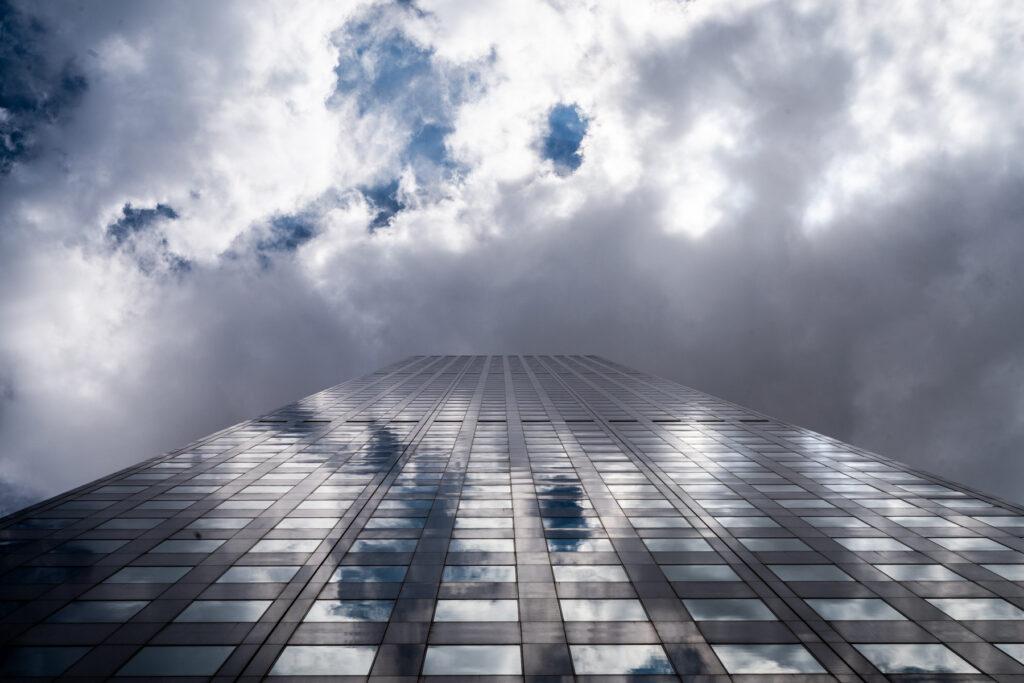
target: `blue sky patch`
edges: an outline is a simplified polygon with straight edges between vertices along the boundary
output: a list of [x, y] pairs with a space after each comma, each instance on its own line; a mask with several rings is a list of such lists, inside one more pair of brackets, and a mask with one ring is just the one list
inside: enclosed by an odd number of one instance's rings
[[[265, 269], [271, 268], [273, 255], [284, 253], [293, 253], [302, 245], [316, 237], [319, 232], [315, 211], [308, 210], [293, 214], [283, 214], [273, 217], [269, 223], [269, 231], [255, 243], [254, 252], [261, 267]], [[227, 254], [230, 258], [237, 258], [239, 254], [232, 251]]]
[[337, 80], [334, 102], [343, 97], [354, 97], [360, 117], [372, 111], [389, 113], [395, 120], [405, 125], [411, 137], [399, 161], [412, 164], [415, 168], [430, 164], [442, 167], [451, 166], [443, 140], [453, 129], [451, 125], [455, 102], [461, 98], [462, 86], [460, 77], [453, 78], [433, 64], [433, 52], [421, 47], [396, 30], [377, 35], [375, 25], [370, 22], [359, 22], [346, 26], [338, 37], [339, 59], [335, 69]]
[[309, 216], [302, 214], [287, 214], [274, 217], [270, 222], [270, 235], [258, 243], [257, 248], [260, 252], [277, 251], [284, 251], [293, 252], [300, 246], [315, 237], [318, 231], [315, 221]]
[[106, 234], [117, 246], [124, 243], [134, 234], [145, 231], [153, 227], [156, 223], [166, 220], [175, 220], [179, 218], [178, 213], [170, 206], [158, 203], [154, 208], [136, 208], [127, 202], [122, 209], [122, 215], [119, 219], [107, 226]]
[[379, 36], [373, 19], [347, 24], [336, 38], [340, 56], [335, 67], [337, 96], [355, 96], [360, 115], [366, 114], [369, 110], [384, 107], [397, 107], [399, 111], [414, 118], [437, 117], [445, 99], [436, 97], [439, 84], [432, 63], [432, 52], [419, 46], [397, 30]]
[[428, 123], [419, 127], [414, 133], [406, 149], [406, 160], [411, 161], [425, 160], [439, 166], [452, 166], [452, 161], [448, 156], [445, 139], [454, 130], [449, 126]]
[[553, 161], [557, 170], [561, 173], [570, 173], [578, 168], [583, 160], [579, 150], [588, 128], [588, 120], [582, 114], [576, 105], [560, 104], [553, 107], [548, 116], [548, 130], [542, 145], [542, 154], [544, 158]]
[[[404, 140], [393, 159], [385, 160], [391, 168], [386, 173], [394, 178], [409, 170], [416, 179], [417, 195], [431, 196], [442, 183], [461, 171], [462, 167], [450, 156], [446, 140], [453, 131], [459, 105], [484, 92], [483, 72], [497, 59], [494, 53], [474, 64], [453, 64], [437, 57], [432, 49], [418, 44], [401, 29], [410, 12], [421, 18], [425, 15], [410, 4], [380, 4], [372, 7], [334, 33], [332, 39], [339, 53], [335, 68], [336, 86], [328, 103], [331, 107], [353, 102], [359, 116], [385, 116], [396, 123]], [[398, 182], [394, 180], [378, 185], [366, 183], [356, 187], [378, 211], [370, 227], [371, 232], [387, 225], [404, 206], [397, 198]]]
[[362, 195], [376, 211], [375, 215], [368, 228], [371, 233], [388, 225], [396, 214], [406, 207], [398, 198], [399, 180], [396, 178], [389, 182], [374, 186], [361, 188]]
[[161, 272], [181, 275], [192, 270], [192, 263], [187, 259], [171, 251], [169, 244], [160, 224], [179, 219], [179, 214], [171, 206], [160, 203], [151, 208], [135, 208], [129, 202], [123, 206], [121, 217], [107, 226], [106, 236], [114, 250], [118, 250], [131, 255], [142, 272], [149, 275]]

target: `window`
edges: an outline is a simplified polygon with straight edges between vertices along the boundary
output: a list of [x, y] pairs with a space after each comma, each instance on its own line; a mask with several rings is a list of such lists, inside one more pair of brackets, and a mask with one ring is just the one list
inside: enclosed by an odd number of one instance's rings
[[785, 674], [804, 674], [825, 673], [824, 669], [811, 654], [803, 646], [795, 644], [731, 644], [711, 646], [729, 674], [760, 674], [764, 675]]
[[772, 621], [778, 619], [761, 600], [754, 598], [742, 598], [738, 599], [728, 598], [726, 599], [684, 599], [683, 603], [695, 621]]
[[867, 644], [853, 646], [884, 674], [914, 674], [931, 673], [940, 674], [979, 673], [976, 669], [942, 644]]
[[377, 648], [373, 646], [312, 645], [290, 645], [285, 647], [270, 671], [270, 675], [283, 676], [336, 676], [340, 672], [354, 676], [365, 676], [369, 674]]
[[441, 622], [481, 622], [518, 621], [518, 600], [475, 600], [471, 599], [457, 600], [442, 600], [437, 601], [434, 620]]

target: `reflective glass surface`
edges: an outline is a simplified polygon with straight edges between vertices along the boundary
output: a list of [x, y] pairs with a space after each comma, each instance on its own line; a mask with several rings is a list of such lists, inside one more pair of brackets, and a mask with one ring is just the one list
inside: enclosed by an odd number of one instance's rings
[[628, 599], [577, 599], [567, 600], [559, 600], [564, 621], [647, 621], [647, 616], [640, 601]]
[[5, 656], [0, 664], [0, 674], [6, 677], [48, 677], [59, 676], [89, 651], [89, 647], [77, 646], [44, 647], [40, 646], [24, 646], [12, 648]]
[[790, 582], [809, 581], [854, 581], [850, 576], [834, 565], [798, 565], [769, 565], [770, 570], [784, 581]]
[[967, 674], [978, 673], [976, 669], [944, 645], [936, 644], [863, 644], [854, 646], [884, 674]]
[[152, 677], [173, 676], [177, 677], [192, 676], [209, 676], [214, 675], [235, 648], [231, 646], [151, 646], [143, 648], [136, 654], [117, 672], [118, 676]]
[[358, 583], [371, 582], [401, 582], [405, 578], [407, 567], [400, 565], [376, 566], [355, 566], [339, 566], [335, 571], [330, 580], [336, 582], [340, 581]]
[[304, 645], [290, 645], [285, 647], [280, 656], [270, 670], [270, 675], [283, 676], [334, 676], [339, 675], [364, 676], [369, 673], [377, 648], [368, 646]]
[[221, 546], [225, 542], [222, 540], [190, 540], [192, 539], [180, 540], [165, 540], [156, 546], [149, 552], [156, 553], [178, 554], [189, 553], [206, 554], [214, 551]]
[[905, 551], [909, 551], [912, 549], [894, 538], [874, 537], [857, 537], [855, 538], [836, 538], [836, 542], [849, 550], [855, 551], [872, 552]]
[[615, 565], [564, 565], [553, 567], [554, 577], [557, 582], [627, 582], [628, 578], [623, 567]]
[[807, 604], [826, 620], [843, 621], [902, 620], [906, 618], [881, 599], [867, 598], [821, 598], [806, 600]]
[[459, 622], [518, 621], [518, 602], [514, 600], [474, 600], [470, 599], [454, 600], [442, 600], [437, 601], [434, 619], [440, 622]]
[[546, 540], [549, 552], [610, 552], [614, 549], [610, 541], [603, 539], [599, 539], [550, 538]]
[[0, 520], [0, 678], [263, 680], [343, 677], [377, 683], [425, 677], [560, 681], [593, 676], [616, 680], [804, 680], [880, 681], [906, 673], [933, 680], [963, 672], [987, 680], [1024, 680], [1024, 510], [856, 447], [594, 356], [415, 356], [307, 397]]
[[441, 579], [446, 582], [516, 582], [516, 572], [514, 566], [484, 566], [465, 565], [461, 566], [446, 566]]
[[299, 569], [299, 566], [235, 566], [230, 568], [217, 579], [217, 583], [262, 583], [289, 582]]
[[727, 565], [662, 565], [662, 570], [667, 578], [671, 581], [740, 581], [740, 577]]
[[571, 645], [570, 649], [575, 670], [578, 675], [672, 675], [674, 670], [661, 645]]
[[968, 552], [975, 551], [1010, 551], [1008, 547], [992, 539], [984, 538], [954, 538], [941, 537], [939, 538], [931, 538], [930, 540], [948, 550], [955, 551], [964, 551]]
[[1024, 620], [1024, 610], [1002, 599], [994, 598], [929, 598], [927, 601], [953, 618], [959, 620]]
[[256, 621], [271, 604], [270, 600], [199, 600], [191, 603], [173, 620], [177, 622], [233, 622]]
[[187, 528], [194, 529], [214, 530], [219, 529], [229, 530], [245, 528], [252, 520], [251, 518], [235, 518], [211, 517], [198, 519], [189, 524]]
[[1024, 582], [1024, 564], [984, 564], [983, 567], [1005, 579], [1012, 581]]
[[951, 570], [941, 565], [931, 564], [878, 564], [874, 567], [898, 581], [962, 581], [966, 579]]
[[71, 603], [51, 616], [48, 621], [62, 623], [118, 623], [126, 621], [144, 608], [149, 603], [146, 601], [79, 601]]
[[753, 598], [747, 599], [685, 599], [683, 603], [695, 621], [764, 621], [773, 620], [777, 618], [761, 600]]
[[739, 541], [749, 550], [756, 552], [810, 552], [811, 548], [806, 544], [798, 539], [778, 538], [740, 538]]
[[136, 583], [149, 584], [172, 583], [177, 581], [190, 571], [192, 567], [171, 567], [149, 566], [140, 566], [138, 567], [127, 567], [120, 570], [106, 580], [107, 583]]
[[317, 540], [297, 540], [275, 539], [264, 539], [257, 542], [249, 551], [253, 553], [309, 553], [315, 550], [321, 543]]
[[387, 622], [395, 602], [388, 600], [316, 600], [304, 618], [305, 621], [320, 622], [330, 622], [334, 621], [349, 622], [365, 621], [370, 622]]
[[108, 521], [98, 527], [99, 529], [108, 530], [141, 530], [150, 529], [158, 525], [164, 521], [163, 519], [143, 518], [116, 518]]
[[824, 669], [816, 659], [802, 645], [779, 645], [751, 644], [749, 645], [713, 645], [712, 648], [729, 674], [757, 674], [764, 675], [787, 674], [806, 674], [823, 673]]
[[441, 645], [431, 645], [427, 649], [422, 673], [427, 676], [481, 676], [518, 675], [522, 673], [520, 650], [519, 646]]

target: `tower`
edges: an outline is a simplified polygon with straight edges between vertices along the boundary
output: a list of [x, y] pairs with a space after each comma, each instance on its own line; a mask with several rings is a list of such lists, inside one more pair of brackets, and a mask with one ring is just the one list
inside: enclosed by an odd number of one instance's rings
[[792, 674], [793, 680], [859, 680], [899, 674], [1024, 676], [1024, 515], [1019, 508], [858, 448], [595, 356], [416, 356], [229, 428], [0, 520], [0, 676], [131, 680], [171, 676], [208, 678], [486, 676], [489, 681], [533, 676], [646, 675], [653, 677]]

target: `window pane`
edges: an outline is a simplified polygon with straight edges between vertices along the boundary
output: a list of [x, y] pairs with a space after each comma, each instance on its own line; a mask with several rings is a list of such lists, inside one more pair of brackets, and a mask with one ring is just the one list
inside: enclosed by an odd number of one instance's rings
[[563, 565], [552, 567], [556, 582], [627, 582], [628, 578], [624, 569], [618, 565]]
[[670, 581], [741, 581], [740, 577], [727, 565], [668, 565], [660, 567]]
[[190, 571], [192, 567], [153, 567], [144, 566], [140, 567], [126, 567], [105, 580], [110, 583], [173, 583], [177, 581]]
[[78, 601], [69, 604], [50, 617], [48, 621], [62, 623], [116, 623], [125, 622], [140, 611], [147, 605], [149, 601]]
[[15, 647], [10, 649], [0, 661], [0, 675], [12, 677], [55, 677], [61, 674], [91, 649], [87, 647]]
[[870, 644], [853, 646], [884, 674], [897, 674], [944, 673], [948, 674], [963, 673], [978, 673], [976, 669], [942, 644]]
[[902, 620], [906, 618], [881, 599], [832, 599], [823, 598], [806, 600], [809, 606], [821, 615], [824, 619], [838, 621], [869, 620]]
[[770, 570], [784, 581], [790, 582], [813, 581], [854, 581], [850, 576], [834, 565], [769, 565]]
[[514, 600], [437, 600], [434, 621], [464, 621], [483, 622], [506, 621], [518, 621], [518, 602]]
[[581, 675], [672, 675], [674, 670], [661, 645], [571, 645], [570, 650], [576, 674]]
[[316, 600], [304, 618], [305, 621], [316, 622], [387, 622], [390, 616], [395, 601], [389, 600]]
[[363, 676], [369, 674], [377, 648], [372, 646], [306, 645], [290, 645], [285, 647], [280, 656], [271, 669], [271, 675], [284, 676], [335, 676], [343, 671], [346, 675]]
[[647, 616], [639, 600], [627, 599], [607, 599], [575, 600], [559, 600], [563, 616], [565, 621], [647, 621]]
[[934, 598], [927, 601], [951, 617], [958, 620], [1024, 620], [1024, 610], [1002, 599], [994, 598]]
[[257, 621], [271, 604], [271, 600], [229, 600], [225, 601], [213, 600], [199, 600], [193, 602], [173, 620], [177, 622], [234, 622]]
[[234, 646], [149, 646], [142, 649], [117, 672], [117, 676], [212, 676], [234, 650]]
[[765, 621], [778, 619], [760, 599], [751, 598], [749, 599], [688, 599], [682, 601], [695, 621]]
[[964, 581], [965, 579], [944, 566], [936, 564], [879, 564], [873, 566], [897, 581]]
[[230, 568], [217, 579], [216, 583], [270, 583], [279, 582], [284, 583], [290, 581], [300, 568], [296, 566], [235, 566]]
[[758, 674], [767, 675], [778, 674], [825, 673], [824, 669], [802, 645], [779, 645], [739, 644], [737, 645], [712, 645], [712, 648], [729, 674]]
[[512, 566], [491, 565], [487, 566], [461, 565], [459, 566], [448, 566], [444, 568], [442, 580], [446, 582], [516, 582], [516, 568]]
[[432, 645], [427, 648], [422, 674], [429, 676], [433, 675], [450, 676], [479, 676], [520, 675], [522, 672], [520, 647], [515, 645]]

